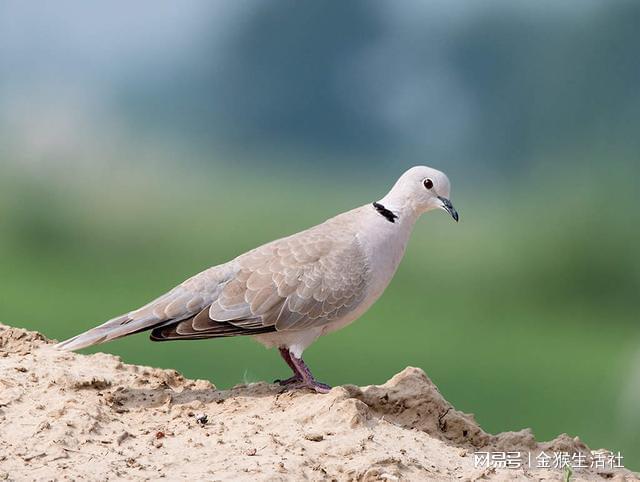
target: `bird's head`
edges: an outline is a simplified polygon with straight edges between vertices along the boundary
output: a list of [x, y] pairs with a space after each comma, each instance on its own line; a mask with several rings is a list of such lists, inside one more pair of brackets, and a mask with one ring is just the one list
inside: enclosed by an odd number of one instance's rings
[[426, 166], [415, 166], [408, 170], [401, 176], [381, 203], [387, 202], [390, 209], [410, 209], [419, 214], [435, 209], [442, 209], [449, 213], [457, 223], [459, 217], [449, 198], [450, 194], [450, 182], [446, 175], [442, 172]]

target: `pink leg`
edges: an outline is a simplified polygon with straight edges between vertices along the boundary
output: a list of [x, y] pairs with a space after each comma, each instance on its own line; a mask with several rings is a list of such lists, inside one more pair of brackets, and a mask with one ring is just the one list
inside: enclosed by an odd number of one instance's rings
[[300, 388], [310, 388], [319, 393], [326, 393], [331, 390], [331, 386], [316, 381], [307, 365], [302, 358], [297, 358], [290, 353], [288, 349], [284, 347], [280, 347], [279, 350], [282, 357], [295, 374], [293, 376], [285, 380], [277, 380], [275, 381], [281, 385], [295, 385]]
[[297, 373], [301, 376], [302, 380], [299, 386], [302, 388], [310, 388], [314, 390], [319, 393], [327, 393], [332, 389], [329, 385], [319, 382], [315, 379], [310, 370], [302, 358], [297, 358], [290, 354], [291, 361], [296, 367]]
[[296, 365], [292, 361], [290, 353], [288, 349], [283, 347], [279, 347], [279, 351], [281, 356], [294, 373], [294, 375], [284, 380], [275, 380], [275, 382], [283, 386], [302, 382], [303, 378], [298, 372]]

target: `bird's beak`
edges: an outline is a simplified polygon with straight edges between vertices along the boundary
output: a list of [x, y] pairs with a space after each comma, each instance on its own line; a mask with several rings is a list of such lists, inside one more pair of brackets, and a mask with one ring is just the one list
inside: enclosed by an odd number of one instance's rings
[[449, 213], [453, 219], [457, 222], [458, 222], [459, 218], [458, 212], [456, 210], [453, 206], [450, 200], [444, 197], [440, 196], [438, 196], [438, 198], [442, 204], [441, 203], [441, 208]]

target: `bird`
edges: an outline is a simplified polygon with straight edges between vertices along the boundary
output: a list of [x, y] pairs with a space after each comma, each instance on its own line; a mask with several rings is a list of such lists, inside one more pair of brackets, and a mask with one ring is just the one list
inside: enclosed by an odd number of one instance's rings
[[443, 172], [426, 166], [415, 166], [403, 173], [384, 197], [333, 217], [320, 224], [292, 235], [264, 244], [229, 261], [200, 272], [144, 306], [117, 317], [56, 345], [59, 350], [72, 351], [148, 330], [152, 341], [193, 340], [239, 336], [250, 336], [268, 348], [276, 348], [293, 373], [292, 377], [275, 381], [290, 388], [307, 388], [319, 393], [327, 393], [332, 387], [316, 380], [302, 356], [304, 351], [321, 336], [345, 327], [363, 315], [383, 293], [393, 277], [402, 259], [411, 233], [418, 218], [425, 212], [438, 209], [445, 210], [457, 223], [459, 216], [450, 199], [450, 181]]

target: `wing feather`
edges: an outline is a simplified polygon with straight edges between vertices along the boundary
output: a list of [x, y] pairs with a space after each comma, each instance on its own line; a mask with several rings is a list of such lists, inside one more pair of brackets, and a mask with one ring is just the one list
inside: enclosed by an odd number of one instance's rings
[[[228, 322], [235, 325], [256, 328], [259, 320], [262, 326], [274, 326], [278, 331], [303, 329], [328, 323], [346, 314], [357, 307], [365, 295], [370, 275], [365, 254], [352, 230], [334, 231], [321, 224], [326, 229], [314, 229], [268, 244], [237, 258], [239, 268], [238, 275], [223, 289], [220, 297], [211, 306], [209, 313], [210, 319]], [[245, 322], [252, 318], [252, 323]]]
[[152, 340], [194, 339], [254, 334], [319, 327], [341, 318], [357, 308], [366, 295], [370, 274], [366, 256], [358, 241], [357, 230], [352, 211], [301, 233], [269, 243], [240, 256], [228, 263], [211, 268], [189, 279], [166, 294], [139, 309], [124, 315], [60, 344], [63, 349], [76, 349], [141, 331], [152, 330]]

